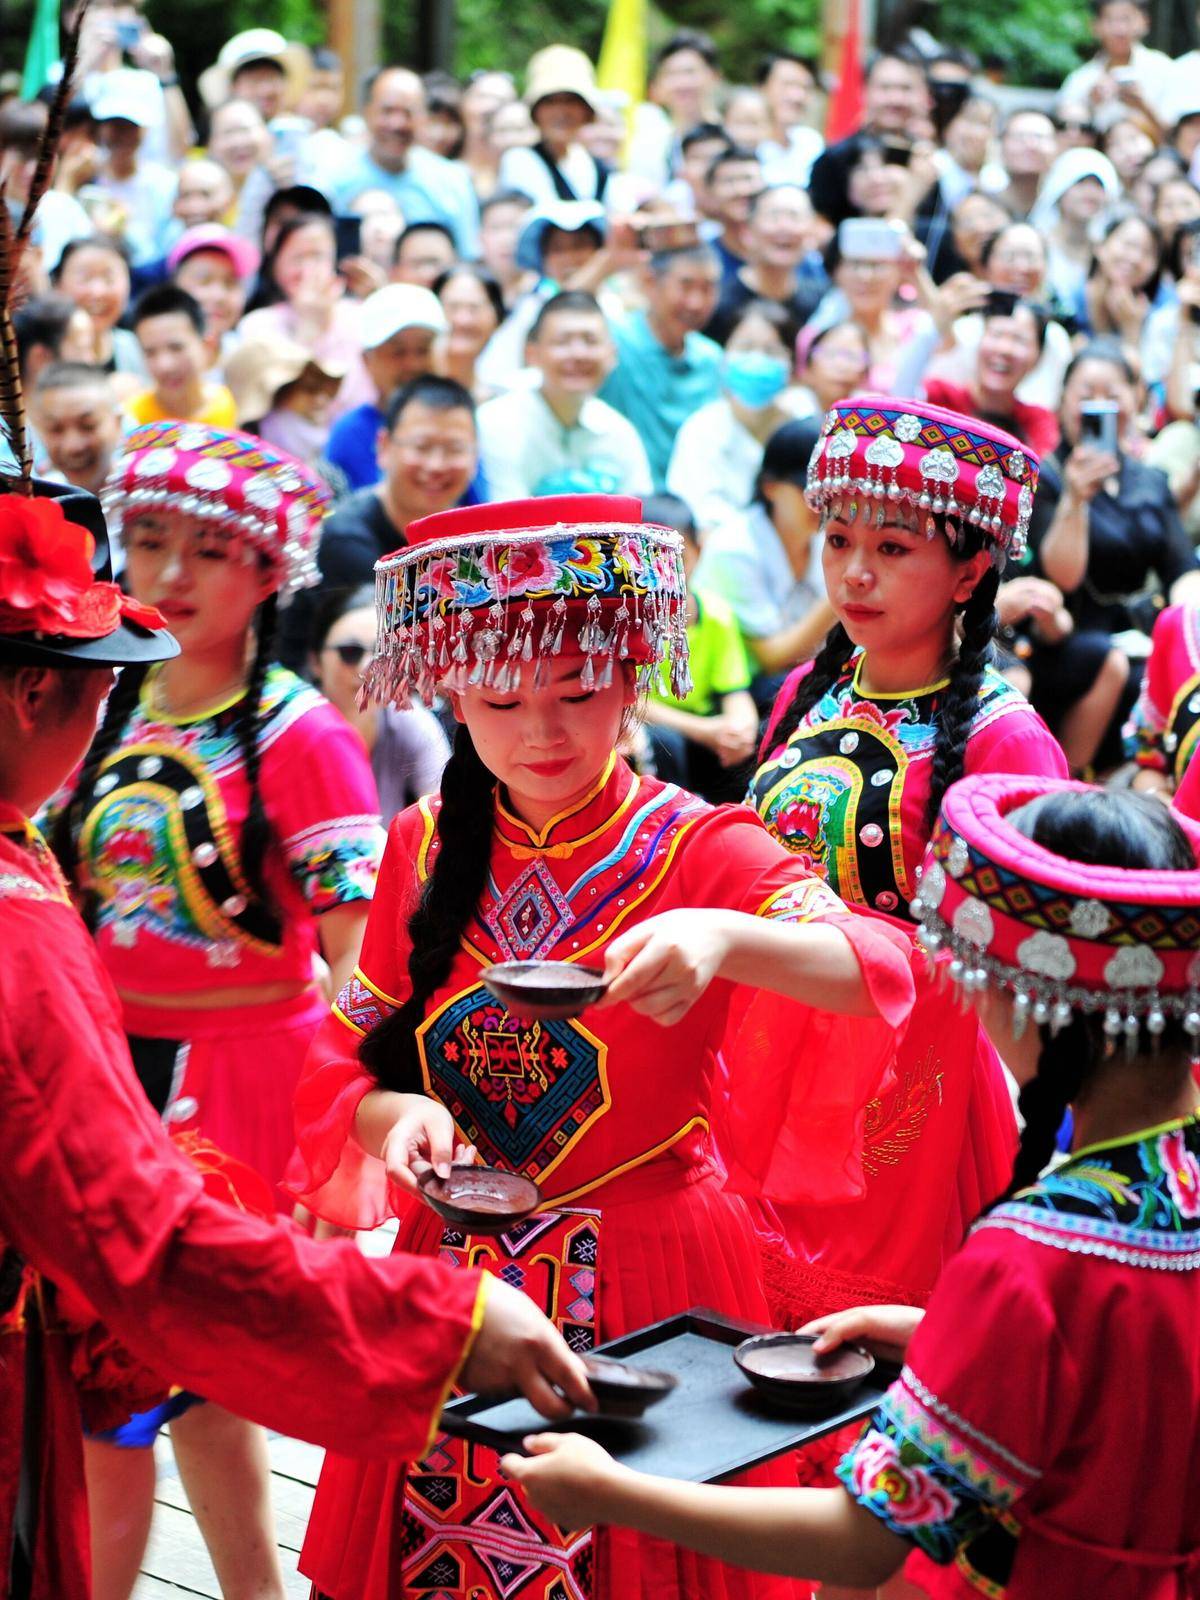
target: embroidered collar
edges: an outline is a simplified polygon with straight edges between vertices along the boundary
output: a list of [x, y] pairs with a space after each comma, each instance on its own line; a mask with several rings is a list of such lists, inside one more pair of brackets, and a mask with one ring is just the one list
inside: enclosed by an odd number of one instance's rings
[[1125, 1265], [1162, 1270], [1197, 1270], [1200, 1266], [1200, 1113], [1125, 1138], [1094, 1145], [1079, 1151], [1032, 1187], [989, 1212], [977, 1226], [1008, 1228], [1035, 1242], [1071, 1252], [1105, 1257]]
[[0, 893], [55, 899], [70, 904], [70, 897], [67, 885], [57, 861], [36, 825], [14, 805], [6, 801], [0, 801], [0, 838], [11, 842], [19, 852], [22, 862], [20, 870], [13, 872], [0, 865]]
[[41, 837], [35, 825], [16, 805], [4, 800], [0, 800], [0, 834], [14, 836], [32, 850]]
[[553, 817], [539, 830], [530, 827], [509, 809], [502, 790], [498, 790], [496, 805], [496, 832], [516, 854], [566, 856], [604, 831], [629, 808], [640, 785], [639, 779], [614, 751], [594, 786], [574, 805]]

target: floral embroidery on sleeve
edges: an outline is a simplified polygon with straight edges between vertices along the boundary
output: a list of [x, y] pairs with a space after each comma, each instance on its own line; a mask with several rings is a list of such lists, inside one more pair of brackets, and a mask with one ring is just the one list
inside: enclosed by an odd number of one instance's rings
[[373, 897], [386, 835], [377, 816], [365, 815], [333, 819], [314, 825], [284, 840], [284, 850], [290, 871], [315, 915], [345, 904], [370, 901]]
[[837, 1474], [853, 1498], [883, 1521], [890, 1530], [914, 1543], [933, 1560], [945, 1565], [953, 1560], [960, 1548], [992, 1523], [996, 1516], [1020, 1498], [1037, 1478], [1037, 1471], [967, 1423], [931, 1393], [907, 1367], [879, 1406], [867, 1431], [839, 1465]]

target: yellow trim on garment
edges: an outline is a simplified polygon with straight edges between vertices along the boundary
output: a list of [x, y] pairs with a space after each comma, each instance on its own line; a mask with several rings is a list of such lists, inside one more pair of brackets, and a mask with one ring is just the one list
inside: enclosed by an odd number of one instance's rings
[[162, 663], [157, 663], [147, 674], [139, 693], [139, 705], [150, 721], [181, 727], [217, 716], [239, 703], [247, 693], [248, 683], [244, 682], [232, 693], [220, 701], [180, 716], [174, 715], [160, 708], [152, 696], [153, 686], [161, 672]]
[[701, 1115], [691, 1119], [677, 1132], [653, 1147], [573, 1190], [551, 1197], [543, 1196], [539, 1212], [563, 1205], [592, 1192], [597, 1188], [651, 1161], [671, 1148], [696, 1128], [703, 1128], [706, 1132], [710, 1131], [710, 1125], [706, 1117]]
[[[586, 809], [604, 790], [611, 778], [617, 759], [615, 749], [610, 754], [600, 777], [591, 789], [574, 805], [550, 818], [540, 831], [535, 831], [508, 809], [497, 795], [497, 809], [505, 818], [527, 836], [533, 845], [541, 849], [555, 827], [570, 817]], [[584, 843], [581, 839], [572, 843]]]
[[951, 681], [948, 676], [932, 684], [897, 692], [888, 693], [862, 690], [859, 680], [861, 671], [867, 659], [865, 651], [856, 664], [850, 685], [852, 692], [865, 701], [899, 701], [926, 695], [948, 687]]
[[1153, 1127], [1097, 1142], [1069, 1152], [1065, 1163], [1072, 1163], [1084, 1157], [1112, 1148], [1157, 1137], [1185, 1126], [1200, 1116], [1200, 1105], [1193, 1112]]
[[[383, 1003], [394, 1009], [399, 1009], [403, 1002], [389, 995], [367, 977], [360, 967], [356, 966], [351, 977], [356, 979], [372, 994]], [[337, 1003], [342, 991], [340, 990], [331, 1004], [331, 1012], [344, 1025], [359, 1037], [366, 1037], [366, 1031], [346, 1016]]]
[[492, 1275], [483, 1270], [481, 1277], [466, 1338], [458, 1359], [440, 1393], [439, 1399], [432, 1413], [429, 1430], [424, 1447], [418, 1459], [422, 1460], [427, 1456], [440, 1432], [442, 1411], [449, 1400], [472, 1350], [484, 1319]]
[[422, 839], [417, 851], [416, 864], [418, 881], [424, 883], [428, 876], [427, 857], [436, 829], [436, 821], [430, 805], [430, 795], [419, 798], [417, 803], [424, 822]]

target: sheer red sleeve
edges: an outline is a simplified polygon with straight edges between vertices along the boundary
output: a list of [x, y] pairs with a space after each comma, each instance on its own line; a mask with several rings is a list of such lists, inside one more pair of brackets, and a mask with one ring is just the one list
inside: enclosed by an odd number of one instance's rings
[[905, 1028], [914, 999], [911, 945], [907, 935], [878, 918], [849, 910], [828, 887], [773, 841], [755, 814], [745, 808], [721, 808], [695, 833], [687, 857], [690, 868], [704, 875], [685, 903], [722, 906], [781, 921], [822, 923], [837, 928], [851, 944], [877, 1016], [840, 1016], [775, 994], [739, 985], [734, 992], [723, 1051], [725, 1094], [717, 1116], [718, 1138], [733, 1188], [779, 1201], [833, 1203], [857, 1198], [865, 1188], [861, 1159], [867, 1104], [890, 1086], [896, 1045]]

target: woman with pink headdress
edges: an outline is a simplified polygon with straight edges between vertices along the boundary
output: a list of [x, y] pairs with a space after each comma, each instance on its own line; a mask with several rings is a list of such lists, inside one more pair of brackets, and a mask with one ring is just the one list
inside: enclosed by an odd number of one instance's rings
[[[814, 660], [791, 673], [777, 698], [748, 798], [772, 834], [828, 881], [845, 900], [906, 930], [917, 953], [911, 903], [919, 865], [943, 794], [963, 774], [998, 771], [1065, 776], [1063, 753], [1037, 714], [990, 664], [996, 597], [1003, 562], [1023, 546], [1038, 479], [1037, 460], [1001, 429], [915, 401], [861, 394], [831, 409], [809, 469], [808, 500], [821, 519], [823, 577], [837, 621]], [[816, 1207], [797, 1198], [805, 1180], [800, 1159], [791, 1177], [779, 1168], [771, 1191], [790, 1248], [770, 1258], [777, 1317], [790, 1326], [845, 1305], [886, 1300], [923, 1302], [970, 1221], [1006, 1182], [1016, 1130], [1001, 1063], [972, 1016], [958, 1011], [919, 973], [917, 1004], [898, 1052], [896, 1084], [864, 1109], [865, 1139], [858, 1195], [849, 1204]], [[732, 1100], [727, 1155], [739, 1174], [741, 1141], [754, 1148], [746, 1111]]]

